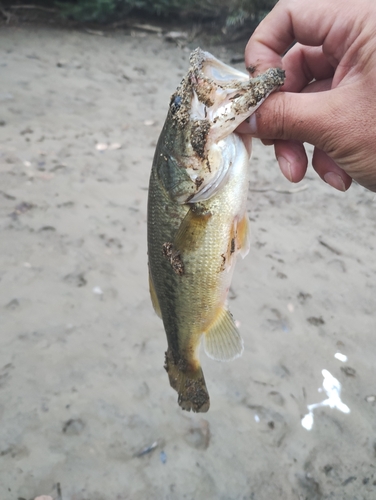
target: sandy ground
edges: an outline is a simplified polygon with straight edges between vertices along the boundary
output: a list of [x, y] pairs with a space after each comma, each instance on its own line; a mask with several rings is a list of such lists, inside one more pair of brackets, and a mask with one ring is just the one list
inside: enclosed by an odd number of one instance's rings
[[[83, 32], [24, 27], [1, 30], [0, 202], [1, 220], [0, 265], [0, 500], [32, 499], [43, 494], [61, 500], [235, 499], [263, 500], [376, 499], [376, 328], [375, 195], [355, 185], [346, 194], [338, 193], [318, 179], [312, 169], [301, 185], [293, 186], [281, 177], [271, 150], [255, 143], [249, 201], [253, 243], [248, 257], [237, 264], [230, 305], [245, 340], [245, 354], [233, 363], [221, 364], [201, 357], [211, 398], [211, 409], [206, 415], [181, 412], [163, 367], [166, 340], [161, 321], [153, 312], [148, 295], [146, 241], [146, 199], [149, 173], [157, 137], [164, 121], [169, 98], [186, 70], [189, 50], [199, 43], [194, 40], [185, 51], [155, 35], [120, 31], [100, 37]], [[333, 376], [343, 388], [333, 407], [323, 406], [313, 409], [314, 421], [311, 431], [301, 426], [309, 405], [329, 399], [324, 390], [322, 369]], [[218, 46], [205, 47], [228, 63], [232, 51]], [[335, 358], [336, 352], [348, 356], [347, 362]]]

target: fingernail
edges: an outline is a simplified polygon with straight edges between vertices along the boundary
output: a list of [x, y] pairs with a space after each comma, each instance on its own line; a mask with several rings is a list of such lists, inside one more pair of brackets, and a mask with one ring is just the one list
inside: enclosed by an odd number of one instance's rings
[[334, 188], [341, 191], [346, 191], [346, 188], [343, 180], [340, 175], [339, 175], [334, 172], [329, 172], [324, 175], [324, 181]]
[[291, 169], [291, 165], [284, 157], [280, 156], [277, 159], [278, 162], [281, 170], [282, 172], [285, 176], [290, 182], [293, 182]]
[[248, 122], [248, 130], [250, 134], [255, 135], [257, 134], [257, 123], [256, 114], [254, 113], [249, 117]]

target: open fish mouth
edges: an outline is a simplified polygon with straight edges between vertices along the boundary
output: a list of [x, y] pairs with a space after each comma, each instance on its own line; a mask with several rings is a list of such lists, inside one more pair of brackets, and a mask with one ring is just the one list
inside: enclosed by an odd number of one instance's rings
[[256, 78], [249, 78], [249, 76], [217, 59], [213, 55], [198, 48], [191, 54], [190, 61], [191, 66], [190, 77], [192, 87], [191, 120], [200, 119], [209, 121], [211, 125], [208, 137], [207, 147], [233, 132], [239, 124], [252, 114], [262, 103], [269, 94], [284, 83], [284, 71], [277, 68], [270, 69]]
[[196, 49], [191, 55], [190, 59], [191, 67], [191, 80], [193, 95], [191, 113], [191, 119], [208, 119], [213, 125], [221, 117], [230, 118], [232, 104], [234, 99], [238, 99], [241, 93], [245, 92], [249, 78], [247, 75], [215, 58], [213, 55], [200, 49]]
[[187, 174], [197, 187], [194, 193], [188, 198], [180, 198], [183, 203], [193, 203], [208, 199], [216, 193], [226, 178], [228, 170], [231, 166], [229, 150], [236, 148], [236, 139], [233, 135], [234, 130], [257, 109], [268, 96], [272, 92], [284, 83], [284, 70], [273, 68], [255, 78], [249, 78], [249, 76], [217, 59], [209, 53], [198, 48], [191, 54], [188, 74], [171, 99], [170, 107], [178, 126], [186, 128], [190, 143], [196, 158], [191, 164], [185, 166]]

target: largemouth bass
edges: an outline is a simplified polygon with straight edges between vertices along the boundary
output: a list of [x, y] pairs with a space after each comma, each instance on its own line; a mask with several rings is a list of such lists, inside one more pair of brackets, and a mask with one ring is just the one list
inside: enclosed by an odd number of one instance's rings
[[165, 362], [171, 386], [178, 392], [178, 404], [187, 411], [205, 412], [209, 409], [210, 401], [199, 359], [199, 346], [202, 337], [206, 355], [216, 360], [231, 360], [243, 354], [243, 342], [226, 304], [237, 254], [245, 256], [249, 249], [248, 224], [246, 205], [249, 178], [248, 167], [251, 147], [249, 139], [243, 139], [234, 132], [238, 125], [253, 113], [270, 93], [284, 83], [284, 72], [279, 69], [271, 69], [253, 79], [218, 60], [209, 53], [197, 49], [191, 54], [189, 71], [171, 98], [168, 114], [156, 148], [150, 179], [148, 205], [148, 250], [150, 291], [154, 308], [163, 321], [168, 343]]

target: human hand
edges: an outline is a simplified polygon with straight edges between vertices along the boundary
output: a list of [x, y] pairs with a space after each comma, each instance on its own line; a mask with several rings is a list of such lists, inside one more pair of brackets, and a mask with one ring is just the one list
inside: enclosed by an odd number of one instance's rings
[[[315, 0], [280, 0], [272, 11], [260, 24], [248, 42], [245, 52], [245, 62], [252, 76], [271, 67], [283, 67], [286, 72], [286, 81], [281, 91], [270, 96], [248, 122], [243, 123], [237, 130], [241, 133], [249, 133], [269, 144], [274, 143], [276, 156], [283, 174], [292, 182], [299, 182], [304, 177], [307, 167], [307, 157], [302, 142], [308, 142], [315, 146], [312, 162], [314, 168], [322, 179], [335, 188], [344, 191], [349, 188], [353, 179], [370, 190], [376, 191], [376, 3], [372, 0]], [[283, 57], [279, 56], [286, 51], [294, 41], [298, 41]]]

